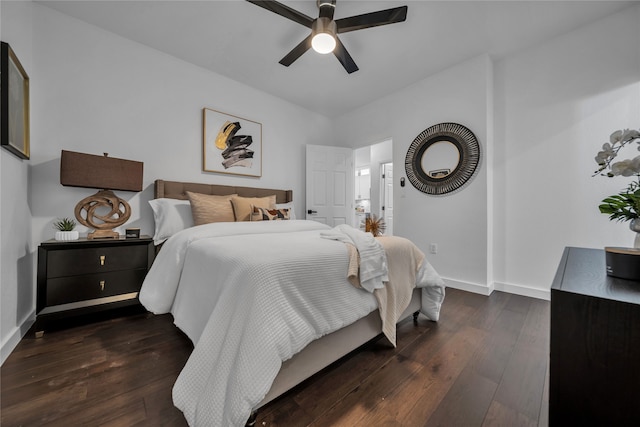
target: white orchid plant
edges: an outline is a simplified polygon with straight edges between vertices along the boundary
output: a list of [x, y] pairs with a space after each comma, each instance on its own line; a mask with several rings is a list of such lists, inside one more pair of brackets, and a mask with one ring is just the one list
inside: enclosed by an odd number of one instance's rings
[[600, 213], [609, 215], [609, 220], [624, 221], [632, 221], [640, 218], [640, 155], [633, 158], [614, 162], [622, 148], [632, 145], [637, 143], [637, 150], [640, 151], [640, 130], [630, 129], [614, 131], [610, 137], [610, 142], [604, 144], [595, 159], [599, 166], [594, 175], [600, 175], [610, 177], [618, 176], [635, 177], [628, 187], [617, 194], [605, 198], [599, 206]]

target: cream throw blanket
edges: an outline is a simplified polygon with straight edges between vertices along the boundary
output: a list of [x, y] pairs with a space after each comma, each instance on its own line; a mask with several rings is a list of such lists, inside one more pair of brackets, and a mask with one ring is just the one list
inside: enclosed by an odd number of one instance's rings
[[424, 254], [409, 240], [401, 237], [393, 236], [380, 236], [375, 239], [384, 247], [387, 257], [389, 267], [388, 272], [388, 280], [383, 288], [373, 290], [377, 301], [382, 322], [382, 331], [394, 347], [396, 346], [396, 324], [400, 316], [409, 305], [413, 291], [416, 285], [416, 276], [425, 258]]

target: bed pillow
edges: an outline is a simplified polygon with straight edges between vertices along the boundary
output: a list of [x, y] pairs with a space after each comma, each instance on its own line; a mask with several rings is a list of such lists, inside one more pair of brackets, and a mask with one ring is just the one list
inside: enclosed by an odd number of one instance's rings
[[234, 218], [233, 209], [230, 200], [237, 194], [225, 195], [210, 195], [198, 193], [186, 192], [190, 202], [194, 224], [199, 225], [217, 222], [234, 222]]
[[292, 201], [287, 203], [277, 203], [276, 205], [276, 209], [289, 209], [289, 218], [290, 220], [294, 220], [296, 219], [294, 206]]
[[233, 207], [233, 211], [236, 221], [250, 221], [254, 206], [255, 207], [270, 209], [275, 209], [276, 201], [276, 195], [271, 196], [263, 197], [243, 197], [235, 196], [231, 198], [231, 203]]
[[186, 200], [182, 200], [165, 198], [159, 198], [148, 201], [153, 211], [155, 226], [155, 232], [153, 237], [155, 245], [159, 245], [174, 234], [184, 229], [192, 227], [194, 223], [191, 211], [190, 201]]
[[259, 221], [282, 220], [290, 220], [290, 209], [286, 208], [282, 209], [269, 209], [257, 207], [254, 207], [254, 212], [252, 216], [252, 221]]

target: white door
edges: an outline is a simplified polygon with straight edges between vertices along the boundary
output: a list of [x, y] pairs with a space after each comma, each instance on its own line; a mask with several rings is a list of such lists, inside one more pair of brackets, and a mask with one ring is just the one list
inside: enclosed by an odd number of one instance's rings
[[353, 150], [348, 148], [324, 146], [306, 145], [306, 219], [322, 222], [333, 227], [340, 224], [345, 224], [353, 225], [354, 211], [354, 187]]
[[383, 175], [381, 180], [382, 184], [382, 198], [383, 202], [382, 209], [382, 214], [386, 227], [384, 235], [393, 235], [393, 163], [387, 163], [382, 165], [382, 171]]

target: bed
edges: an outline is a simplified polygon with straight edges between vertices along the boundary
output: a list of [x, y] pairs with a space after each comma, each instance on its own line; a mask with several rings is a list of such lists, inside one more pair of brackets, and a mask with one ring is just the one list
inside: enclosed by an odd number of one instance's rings
[[[384, 332], [391, 343], [395, 345], [395, 323], [422, 312], [436, 322], [444, 295], [444, 283], [418, 249], [409, 240], [393, 237], [372, 239], [368, 234], [349, 235], [352, 230], [334, 228], [308, 220], [220, 222], [211, 224], [190, 224], [188, 216], [191, 209], [197, 209], [196, 195], [226, 196], [234, 194], [239, 198], [262, 198], [275, 195], [276, 208], [285, 211], [292, 208], [292, 191], [213, 185], [156, 180], [153, 204], [156, 223], [155, 240], [160, 250], [140, 292], [140, 300], [148, 310], [157, 314], [172, 313], [175, 324], [194, 342], [194, 350], [173, 387], [173, 403], [184, 413], [189, 425], [244, 425], [260, 408], [335, 361]], [[154, 203], [175, 203], [181, 210], [181, 225], [170, 230], [159, 226], [165, 221]], [[369, 269], [378, 253], [367, 258], [367, 251], [383, 247], [384, 260]], [[412, 282], [400, 294], [385, 288], [392, 282]], [[362, 263], [354, 266], [354, 258]]]

